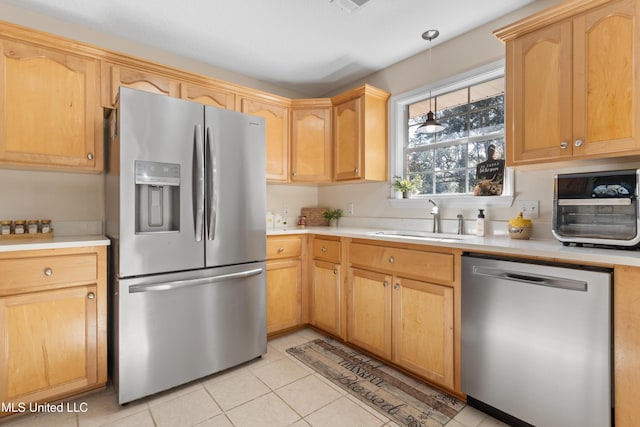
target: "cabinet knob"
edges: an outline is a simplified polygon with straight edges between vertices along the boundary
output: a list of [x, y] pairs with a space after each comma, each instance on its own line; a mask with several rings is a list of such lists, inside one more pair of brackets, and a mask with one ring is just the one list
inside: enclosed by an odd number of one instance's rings
[[53, 272], [54, 271], [50, 268], [48, 267], [44, 269], [44, 275], [47, 276], [52, 276]]
[[354, 171], [354, 173], [359, 173], [359, 168], [355, 168]]
[[285, 249], [283, 247], [279, 247], [278, 249], [278, 253], [283, 253]]
[[580, 139], [577, 139], [574, 144], [576, 147], [580, 147], [583, 143], [584, 142]]
[[383, 287], [387, 288], [386, 287], [388, 286], [388, 282], [386, 281], [383, 282]]
[[89, 300], [90, 299], [91, 300], [95, 298], [95, 296], [94, 292], [89, 292], [87, 296]]
[[388, 263], [393, 263], [395, 262], [395, 258], [392, 256], [390, 256], [388, 260], [390, 262]]
[[400, 287], [398, 283], [397, 282], [394, 286], [395, 291], [396, 290], [400, 288], [398, 287]]
[[323, 246], [321, 249], [321, 251], [324, 252], [322, 253], [327, 252], [327, 248]]
[[564, 141], [562, 141], [560, 145], [561, 150], [562, 149], [564, 149], [568, 148], [569, 145], [568, 142]]
[[297, 176], [297, 173], [296, 172], [292, 172], [292, 176], [295, 177]]
[[338, 272], [337, 268], [333, 270], [335, 276], [336, 275], [338, 274]]
[[89, 160], [93, 160], [94, 159], [94, 155], [92, 153], [88, 153], [87, 156], [87, 157]]

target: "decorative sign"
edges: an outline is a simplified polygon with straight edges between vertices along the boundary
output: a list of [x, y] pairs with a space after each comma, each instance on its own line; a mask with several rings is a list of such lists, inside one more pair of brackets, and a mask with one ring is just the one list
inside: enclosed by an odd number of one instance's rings
[[476, 185], [474, 189], [474, 196], [494, 196], [501, 195], [503, 190], [505, 159], [496, 159], [496, 146], [492, 144], [487, 147], [487, 160], [478, 164], [476, 170]]

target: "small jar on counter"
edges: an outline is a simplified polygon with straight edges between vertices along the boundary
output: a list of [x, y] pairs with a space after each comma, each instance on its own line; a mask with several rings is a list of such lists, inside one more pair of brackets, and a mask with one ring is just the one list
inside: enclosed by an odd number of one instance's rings
[[16, 220], [14, 223], [14, 233], [17, 234], [25, 234], [26, 226], [26, 221], [24, 220]]
[[8, 235], [11, 234], [11, 230], [12, 222], [11, 220], [4, 220], [0, 222], [0, 234], [4, 235]]
[[39, 221], [37, 220], [28, 220], [27, 223], [27, 230], [28, 234], [37, 234], [39, 230]]
[[47, 219], [43, 219], [42, 221], [41, 219], [41, 233], [46, 234], [51, 232], [51, 220]]

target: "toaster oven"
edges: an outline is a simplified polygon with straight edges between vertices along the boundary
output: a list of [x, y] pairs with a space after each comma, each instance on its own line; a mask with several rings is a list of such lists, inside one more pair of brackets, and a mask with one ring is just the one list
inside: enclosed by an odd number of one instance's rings
[[565, 245], [573, 244], [580, 245], [601, 245], [630, 248], [637, 248], [640, 244], [640, 217], [638, 213], [638, 186], [640, 169], [568, 174], [558, 174], [554, 180], [554, 196], [552, 234]]

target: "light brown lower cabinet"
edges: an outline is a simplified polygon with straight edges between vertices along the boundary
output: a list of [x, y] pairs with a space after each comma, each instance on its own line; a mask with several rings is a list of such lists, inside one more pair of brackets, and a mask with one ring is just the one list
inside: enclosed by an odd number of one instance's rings
[[273, 334], [301, 325], [303, 321], [302, 299], [303, 293], [303, 278], [302, 246], [303, 237], [299, 235], [291, 236], [274, 236], [267, 239], [266, 303], [267, 309], [267, 334]]
[[312, 236], [310, 248], [313, 258], [310, 269], [310, 306], [310, 322], [315, 327], [340, 338], [345, 338], [344, 326], [345, 322], [343, 302], [344, 298], [343, 274], [341, 262], [342, 243], [339, 239], [326, 236]]
[[[106, 247], [92, 247], [88, 248], [21, 251], [0, 253], [0, 402], [16, 405], [54, 400], [104, 386], [107, 380], [106, 335]], [[1, 415], [7, 415], [12, 412], [9, 405]]]
[[450, 252], [437, 252], [354, 243], [350, 247], [349, 255], [352, 266], [349, 275], [347, 295], [348, 341], [364, 349], [437, 384], [452, 390], [456, 390], [456, 336], [455, 332], [456, 304], [455, 291], [460, 287], [455, 270], [455, 255]]

